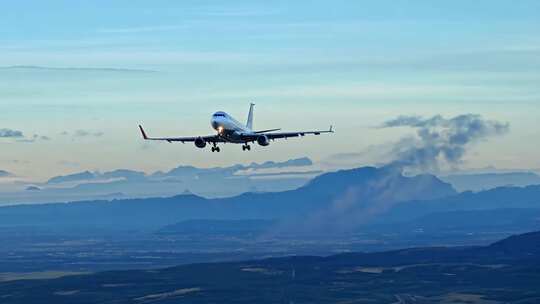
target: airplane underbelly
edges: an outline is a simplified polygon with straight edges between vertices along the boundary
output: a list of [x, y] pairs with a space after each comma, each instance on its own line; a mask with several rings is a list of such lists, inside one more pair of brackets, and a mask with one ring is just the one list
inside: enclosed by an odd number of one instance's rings
[[229, 131], [224, 134], [225, 139], [229, 142], [234, 143], [243, 143], [243, 141], [241, 138], [240, 134], [239, 134], [235, 131]]
[[220, 133], [222, 138], [228, 142], [235, 143], [244, 143], [241, 137], [241, 134], [244, 133], [244, 130], [232, 121], [228, 120], [212, 120], [212, 127]]

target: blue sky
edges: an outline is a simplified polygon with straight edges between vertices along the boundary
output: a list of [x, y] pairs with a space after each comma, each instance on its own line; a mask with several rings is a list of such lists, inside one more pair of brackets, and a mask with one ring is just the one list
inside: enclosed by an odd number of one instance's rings
[[[132, 71], [0, 69], [0, 128], [23, 131], [27, 140], [0, 138], [0, 168], [26, 176], [45, 177], [84, 169], [103, 170], [122, 167], [150, 171], [185, 164], [203, 166], [224, 165], [237, 162], [275, 160], [307, 155], [317, 160], [324, 160], [337, 153], [350, 153], [395, 140], [411, 131], [406, 129], [379, 130], [373, 127], [399, 115], [452, 116], [468, 112], [511, 123], [511, 133], [479, 144], [469, 151], [464, 166], [477, 167], [492, 165], [507, 168], [540, 168], [540, 130], [540, 1], [271, 1], [22, 1], [5, 1], [0, 12], [0, 66], [29, 65], [59, 68], [103, 68], [136, 69]], [[338, 125], [336, 135], [275, 144], [257, 153], [244, 154], [239, 147], [227, 146], [219, 156], [194, 149], [190, 145], [143, 144], [138, 137], [136, 125], [142, 122], [150, 133], [162, 135], [209, 134], [209, 115], [216, 110], [224, 110], [243, 120], [250, 101], [257, 103], [255, 127], [265, 128], [282, 127], [289, 130], [325, 128], [331, 123]]]

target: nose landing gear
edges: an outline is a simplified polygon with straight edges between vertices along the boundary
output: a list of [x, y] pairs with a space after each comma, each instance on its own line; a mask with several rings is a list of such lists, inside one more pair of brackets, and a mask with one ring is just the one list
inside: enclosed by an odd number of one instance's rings
[[242, 146], [242, 150], [244, 151], [248, 150], [249, 152], [251, 148], [250, 145], [246, 144]]

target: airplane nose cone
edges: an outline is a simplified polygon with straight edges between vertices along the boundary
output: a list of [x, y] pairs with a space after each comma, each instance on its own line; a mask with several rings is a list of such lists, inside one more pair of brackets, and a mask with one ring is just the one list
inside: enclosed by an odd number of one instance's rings
[[219, 124], [216, 120], [212, 120], [211, 123], [212, 127], [217, 130], [219, 126]]

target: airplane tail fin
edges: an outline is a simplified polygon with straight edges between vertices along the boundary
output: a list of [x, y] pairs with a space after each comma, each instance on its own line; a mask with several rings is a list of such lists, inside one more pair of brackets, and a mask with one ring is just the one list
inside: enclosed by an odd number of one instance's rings
[[247, 120], [246, 127], [251, 130], [253, 130], [253, 112], [255, 104], [251, 103], [250, 106], [249, 112]]
[[139, 125], [139, 128], [141, 132], [143, 139], [147, 140], [148, 139], [148, 135], [147, 137], [146, 133], [141, 125]]

